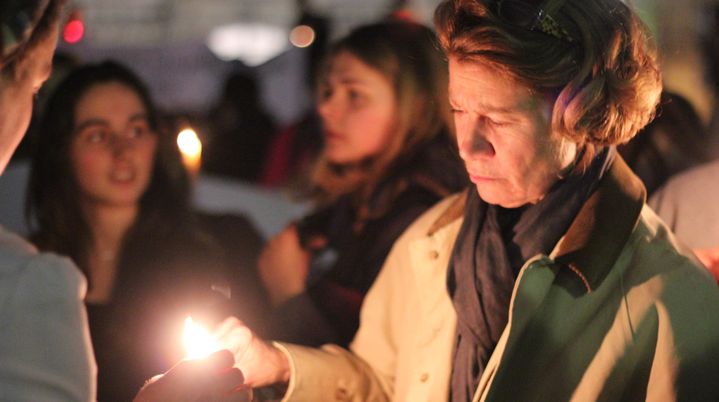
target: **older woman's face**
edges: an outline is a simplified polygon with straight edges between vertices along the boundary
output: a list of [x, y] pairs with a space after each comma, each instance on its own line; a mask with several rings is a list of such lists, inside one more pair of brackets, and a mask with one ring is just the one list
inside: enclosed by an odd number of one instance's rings
[[3, 172], [12, 155], [26, 132], [31, 117], [33, 105], [33, 97], [50, 75], [52, 67], [52, 60], [58, 37], [55, 29], [53, 32], [28, 51], [24, 58], [17, 66], [15, 77], [8, 77], [4, 74], [0, 79], [0, 129], [0, 174]]
[[488, 203], [510, 208], [538, 202], [572, 162], [576, 156], [576, 145], [551, 133], [551, 103], [497, 70], [486, 65], [474, 62], [462, 62], [450, 56], [449, 65], [450, 78], [449, 95], [455, 120], [459, 150], [467, 171], [481, 198]]

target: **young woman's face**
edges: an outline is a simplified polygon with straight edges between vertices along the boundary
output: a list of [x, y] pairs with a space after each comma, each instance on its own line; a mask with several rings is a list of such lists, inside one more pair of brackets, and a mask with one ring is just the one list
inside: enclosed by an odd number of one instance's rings
[[158, 135], [149, 126], [147, 112], [139, 96], [132, 89], [118, 82], [109, 82], [93, 86], [81, 97], [75, 108], [75, 130], [70, 149], [70, 157], [73, 171], [81, 193], [81, 200], [90, 205], [125, 206], [136, 206], [147, 188], [152, 174], [158, 139]]
[[391, 82], [378, 71], [366, 64], [349, 52], [343, 51], [333, 57], [327, 74], [324, 78], [320, 90], [318, 109], [324, 123], [325, 155], [332, 163], [352, 163], [376, 155], [387, 145], [395, 129], [397, 118], [397, 109], [395, 93]]
[[552, 132], [551, 127], [551, 116], [552, 104], [541, 96], [533, 93], [527, 88], [494, 69], [479, 63], [460, 61], [450, 56], [449, 63], [449, 97], [453, 110], [459, 151], [471, 180], [475, 185], [480, 196], [485, 202], [511, 208], [538, 202], [571, 164], [577, 155], [577, 145]]

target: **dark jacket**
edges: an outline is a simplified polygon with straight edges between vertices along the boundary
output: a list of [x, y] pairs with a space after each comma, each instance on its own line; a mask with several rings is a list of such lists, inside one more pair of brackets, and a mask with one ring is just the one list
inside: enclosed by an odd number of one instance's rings
[[449, 140], [443, 137], [426, 144], [411, 159], [397, 163], [379, 184], [364, 207], [369, 209], [369, 217], [358, 229], [357, 224], [357, 208], [353, 195], [343, 196], [331, 205], [304, 218], [298, 225], [301, 240], [314, 235], [321, 235], [328, 240], [327, 248], [315, 252], [311, 267], [306, 292], [287, 301], [277, 308], [273, 315], [270, 336], [274, 339], [313, 346], [329, 343], [347, 345], [353, 337], [359, 325], [359, 311], [364, 297], [377, 276], [382, 265], [394, 242], [415, 219], [446, 195], [458, 190], [467, 184], [466, 175]]
[[[259, 308], [263, 302], [256, 292], [262, 285], [248, 273], [255, 273], [254, 263], [260, 242], [259, 235], [243, 217], [200, 215], [194, 225], [169, 225], [165, 227], [145, 227], [144, 231], [132, 233], [122, 250], [111, 300], [103, 305], [87, 305], [90, 330], [98, 368], [98, 400], [102, 402], [131, 401], [137, 391], [148, 378], [167, 370], [185, 355], [182, 341], [184, 321], [187, 315], [211, 328], [229, 315], [237, 315], [251, 323], [254, 319], [245, 313]], [[226, 300], [225, 289], [232, 289], [232, 300]]]

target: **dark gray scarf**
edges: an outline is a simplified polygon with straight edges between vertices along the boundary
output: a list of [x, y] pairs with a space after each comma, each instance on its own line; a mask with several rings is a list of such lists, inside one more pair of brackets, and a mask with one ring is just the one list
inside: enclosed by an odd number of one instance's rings
[[539, 203], [515, 209], [508, 209], [485, 203], [478, 195], [476, 189], [470, 189], [465, 211], [463, 224], [457, 237], [448, 271], [448, 290], [458, 317], [456, 348], [454, 354], [451, 382], [451, 402], [466, 402], [471, 401], [483, 371], [507, 323], [510, 300], [517, 274], [526, 260], [538, 254], [549, 254], [566, 231], [584, 203], [595, 189], [601, 178], [614, 159], [615, 152], [613, 148], [600, 150], [584, 173], [573, 174], [555, 184]]

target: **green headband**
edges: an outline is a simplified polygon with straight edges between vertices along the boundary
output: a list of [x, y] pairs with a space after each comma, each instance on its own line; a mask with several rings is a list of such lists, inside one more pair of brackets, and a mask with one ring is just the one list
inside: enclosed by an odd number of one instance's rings
[[[574, 39], [565, 28], [552, 16], [547, 8], [548, 1], [543, 1], [538, 8], [529, 1], [525, 0], [498, 0], [496, 3], [496, 12], [499, 17], [512, 24], [532, 31], [541, 32], [545, 34], [570, 43], [575, 43]], [[503, 11], [505, 5], [510, 5], [516, 10], [523, 11], [525, 15], [523, 15], [524, 19], [519, 21], [509, 21]], [[563, 3], [555, 4], [555, 13]], [[531, 20], [526, 17], [531, 16]]]

